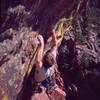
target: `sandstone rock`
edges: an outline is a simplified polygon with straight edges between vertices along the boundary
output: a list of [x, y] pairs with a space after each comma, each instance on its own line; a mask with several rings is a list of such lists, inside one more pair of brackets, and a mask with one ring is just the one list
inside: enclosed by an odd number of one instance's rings
[[[80, 2], [77, 0], [42, 0], [14, 0], [16, 1], [10, 0], [1, 0], [1, 13], [0, 20], [1, 18], [0, 29], [0, 80], [0, 100], [16, 100], [16, 98], [20, 100], [30, 100], [32, 95], [33, 95], [32, 90], [33, 89], [31, 81], [33, 79], [28, 79], [28, 83], [27, 84], [25, 75], [26, 76], [28, 69], [28, 65], [31, 58], [31, 55], [34, 49], [37, 47], [38, 43], [37, 39], [35, 37], [36, 32], [33, 33], [32, 31], [39, 31], [39, 34], [42, 34], [44, 38], [46, 44], [46, 41], [50, 35], [48, 31], [48, 26], [52, 25], [51, 24], [55, 25], [58, 21], [61, 18], [70, 16], [70, 14], [74, 14], [74, 17], [71, 24], [71, 29], [70, 31], [65, 33], [64, 38], [60, 47], [58, 51], [58, 63], [60, 71], [64, 81], [65, 90], [68, 95], [66, 100], [99, 100], [100, 98], [99, 92], [100, 90], [100, 67], [99, 69], [100, 63], [100, 54], [99, 50], [95, 50], [98, 56], [94, 57], [88, 53], [87, 53], [86, 49], [90, 49], [91, 50], [90, 46], [87, 44], [87, 39], [91, 35], [91, 31], [95, 33], [97, 37], [100, 37], [100, 15], [99, 0], [80, 0]], [[48, 99], [47, 95], [44, 93], [42, 94], [36, 94], [36, 98], [41, 100], [45, 98]], [[96, 41], [93, 45], [97, 45], [100, 50], [100, 39], [96, 37], [97, 43]], [[77, 45], [81, 45], [82, 47], [85, 45], [84, 50], [79, 50], [81, 49], [77, 48]], [[51, 97], [59, 97], [58, 93]], [[79, 13], [76, 13], [77, 7], [79, 7], [78, 12]], [[31, 98], [34, 100], [34, 96]], [[48, 49], [49, 45], [47, 45]]]
[[[21, 89], [24, 76], [25, 76], [26, 72], [28, 69], [28, 63], [29, 61], [34, 48], [35, 48], [37, 44], [38, 46], [38, 40], [36, 40], [34, 34], [32, 35], [31, 33], [31, 39], [29, 35], [30, 35], [28, 28], [24, 28], [26, 27], [22, 28], [22, 30], [18, 31], [16, 35], [12, 36], [12, 40], [10, 40], [8, 39], [3, 41], [0, 45], [0, 58], [1, 56], [0, 63], [0, 79], [1, 77], [0, 85], [0, 89], [1, 93], [4, 92], [1, 95], [2, 97], [4, 93], [5, 94], [7, 94], [3, 96], [7, 98], [11, 100], [12, 100], [16, 99], [17, 95], [15, 94], [18, 94]], [[7, 34], [9, 34], [8, 32]]]

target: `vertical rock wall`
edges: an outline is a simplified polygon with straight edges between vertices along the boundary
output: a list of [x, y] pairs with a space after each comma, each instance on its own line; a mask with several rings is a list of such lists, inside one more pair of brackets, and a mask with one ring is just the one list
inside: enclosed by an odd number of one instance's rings
[[[32, 52], [38, 44], [38, 42], [36, 38], [35, 37], [35, 33], [30, 33], [33, 31], [37, 31], [41, 34], [42, 34], [46, 42], [47, 39], [50, 35], [47, 30], [48, 30], [48, 26], [52, 25], [51, 24], [55, 25], [58, 21], [61, 18], [65, 17], [69, 17], [72, 12], [75, 13], [78, 5], [80, 4], [79, 0], [19, 0], [15, 1], [11, 0], [1, 0], [1, 12], [0, 21], [1, 19], [0, 28], [0, 82], [0, 99], [9, 100], [16, 100], [18, 94], [22, 88], [24, 78], [28, 69], [27, 66], [30, 60]], [[58, 60], [61, 72], [64, 80], [66, 92], [68, 94], [67, 99], [69, 100], [73, 100], [73, 98], [77, 99], [78, 100], [84, 100], [93, 99], [99, 100], [100, 96], [99, 95], [99, 86], [100, 70], [99, 66], [100, 62], [100, 40], [99, 41], [100, 33], [100, 17], [99, 0], [81, 0], [81, 5], [78, 13], [75, 15], [71, 25], [73, 27], [72, 28], [69, 32], [65, 33], [65, 35], [63, 41], [59, 50]], [[93, 55], [87, 54], [86, 48], [90, 49], [89, 53], [91, 50], [90, 45], [89, 47], [88, 39], [92, 33], [96, 33], [96, 42], [92, 45], [98, 45], [95, 47], [99, 48], [95, 51], [97, 55], [96, 57], [93, 57]], [[78, 45], [79, 46], [86, 47], [85, 50], [81, 50], [76, 46]], [[88, 90], [88, 92], [85, 91]], [[59, 59], [62, 58], [64, 59]], [[94, 80], [95, 82], [92, 81]]]

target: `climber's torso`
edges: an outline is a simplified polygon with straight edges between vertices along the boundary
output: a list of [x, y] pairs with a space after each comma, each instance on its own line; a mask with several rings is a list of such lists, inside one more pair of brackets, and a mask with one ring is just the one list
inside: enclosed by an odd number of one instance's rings
[[35, 71], [35, 79], [37, 82], [41, 82], [48, 78], [49, 77], [53, 75], [54, 75], [55, 71], [54, 68], [54, 64], [53, 66], [49, 68], [45, 68], [44, 65], [39, 71]]
[[[45, 80], [49, 77], [54, 76], [52, 75], [56, 76], [54, 75], [55, 73], [55, 69], [56, 65], [55, 67], [56, 64], [56, 63], [51, 66], [52, 67], [47, 68], [49, 67], [44, 67], [44, 66], [43, 64], [39, 71], [35, 71], [35, 79], [37, 82], [41, 82]], [[56, 53], [55, 52], [51, 52], [51, 53], [54, 58], [55, 60], [56, 58]]]

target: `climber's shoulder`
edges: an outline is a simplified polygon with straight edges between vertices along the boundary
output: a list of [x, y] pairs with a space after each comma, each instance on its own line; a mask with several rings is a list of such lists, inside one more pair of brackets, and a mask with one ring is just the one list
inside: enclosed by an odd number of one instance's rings
[[41, 61], [36, 61], [35, 64], [37, 70], [40, 70], [42, 68], [43, 64], [43, 62]]
[[55, 58], [57, 54], [57, 46], [55, 46], [51, 48], [51, 52]]

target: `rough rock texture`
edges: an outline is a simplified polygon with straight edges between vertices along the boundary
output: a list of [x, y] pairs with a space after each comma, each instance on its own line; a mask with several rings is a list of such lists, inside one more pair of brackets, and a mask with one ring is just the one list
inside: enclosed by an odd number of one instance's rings
[[[58, 64], [60, 67], [61, 65], [60, 70], [62, 74], [65, 85], [66, 93], [68, 93], [69, 96], [66, 97], [66, 100], [90, 100], [88, 99], [95, 100], [99, 100], [100, 98], [100, 93], [99, 95], [100, 89], [100, 85], [99, 87], [100, 81], [100, 42], [100, 38], [99, 40], [100, 34], [100, 25], [99, 27], [100, 21], [100, 9], [98, 9], [94, 7], [89, 7], [89, 4], [88, 7], [80, 14], [75, 17], [72, 24], [72, 29], [68, 32], [66, 33], [65, 34], [64, 38], [61, 45], [59, 49]], [[70, 34], [70, 37], [68, 39], [68, 33]], [[92, 40], [91, 38], [92, 36]]]
[[[21, 30], [17, 31], [16, 31], [12, 29], [8, 29], [4, 34], [3, 32], [3, 35], [7, 36], [8, 32], [12, 37], [12, 39], [8, 39], [8, 38], [4, 40], [0, 43], [0, 79], [1, 77], [0, 86], [1, 96], [5, 96], [4, 95], [8, 96], [10, 100], [11, 100], [15, 99], [22, 86], [23, 79], [28, 69], [28, 65], [30, 58], [31, 60], [31, 58], [30, 54], [31, 55], [33, 51], [33, 47], [34, 49], [38, 44], [38, 42], [35, 38], [34, 33], [30, 34], [29, 36], [29, 31], [28, 28], [25, 27], [21, 28]], [[37, 43], [33, 42], [34, 40], [37, 41]], [[0, 35], [2, 36], [2, 34]], [[30, 36], [31, 35], [31, 38]], [[8, 94], [5, 94], [6, 93]]]
[[[37, 31], [41, 34], [42, 34], [44, 38], [46, 44], [46, 41], [50, 35], [48, 31], [48, 26], [51, 25], [55, 25], [58, 21], [59, 19], [64, 17], [68, 18], [72, 12], [74, 17], [71, 24], [71, 29], [70, 31], [65, 33], [61, 46], [59, 48], [58, 61], [59, 69], [62, 75], [67, 96], [66, 95], [66, 100], [99, 100], [100, 98], [100, 62], [100, 8], [99, 10], [100, 1], [98, 0], [14, 0], [16, 1], [10, 0], [1, 0], [1, 12], [0, 21], [1, 19], [0, 28], [0, 83], [0, 99], [3, 100], [17, 100], [15, 99], [24, 100], [30, 100], [32, 95], [32, 83], [30, 77], [27, 81], [26, 79], [27, 73], [29, 69], [28, 68], [32, 53], [34, 51], [38, 44], [38, 40], [36, 38], [36, 32], [31, 32], [33, 31]], [[95, 38], [91, 40], [91, 36]], [[77, 11], [77, 9], [79, 5], [79, 9]], [[41, 97], [47, 96], [43, 94], [44, 96]], [[34, 100], [34, 96], [33, 95], [33, 100]]]

